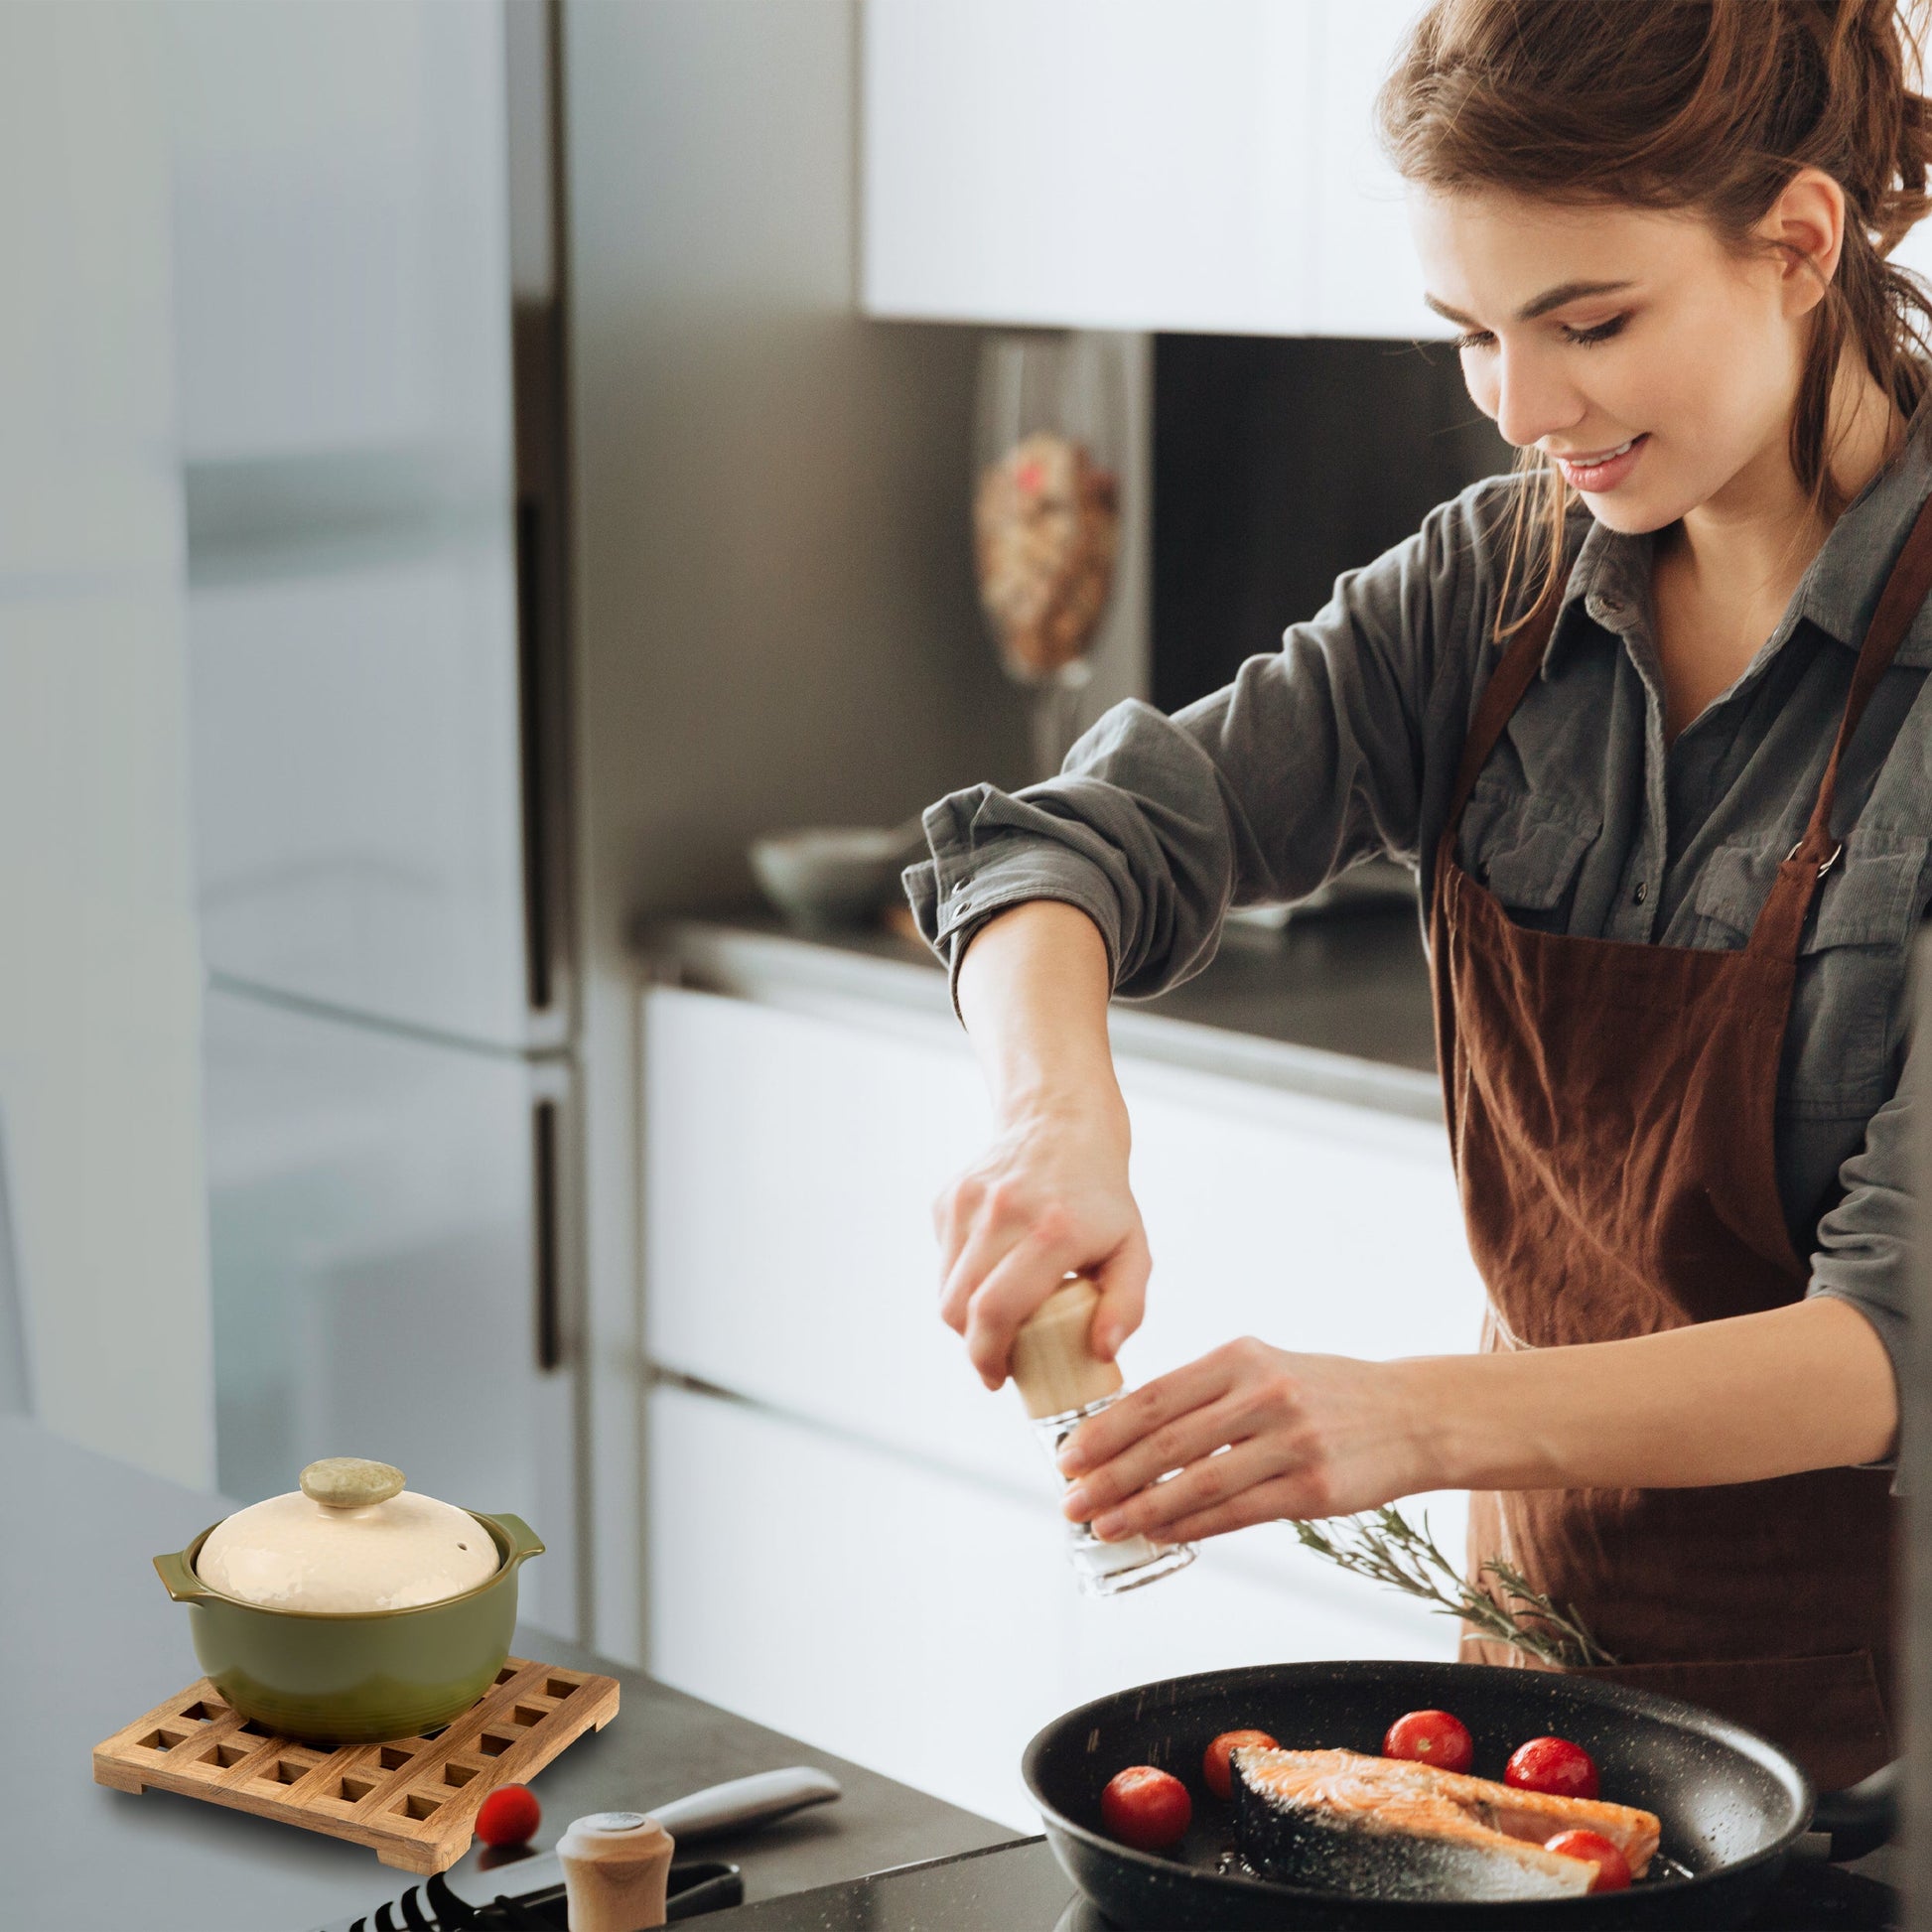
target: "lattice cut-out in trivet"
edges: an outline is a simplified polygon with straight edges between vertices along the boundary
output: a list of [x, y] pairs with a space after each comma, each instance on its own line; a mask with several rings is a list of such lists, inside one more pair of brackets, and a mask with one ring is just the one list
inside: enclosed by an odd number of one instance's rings
[[204, 1678], [95, 1747], [92, 1757], [94, 1781], [125, 1791], [169, 1790], [365, 1845], [386, 1864], [424, 1875], [448, 1869], [468, 1851], [483, 1798], [500, 1784], [525, 1782], [588, 1729], [603, 1728], [618, 1712], [621, 1687], [611, 1678], [511, 1657], [485, 1696], [430, 1738], [417, 1736], [334, 1749], [284, 1739], [240, 1717]]

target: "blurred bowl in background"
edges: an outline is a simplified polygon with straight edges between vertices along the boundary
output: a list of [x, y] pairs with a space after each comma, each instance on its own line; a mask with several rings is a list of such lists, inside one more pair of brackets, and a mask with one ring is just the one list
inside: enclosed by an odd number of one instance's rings
[[816, 827], [766, 835], [753, 841], [748, 853], [757, 882], [770, 903], [787, 919], [800, 926], [819, 929], [868, 923], [899, 889], [900, 871], [914, 854], [903, 828]]

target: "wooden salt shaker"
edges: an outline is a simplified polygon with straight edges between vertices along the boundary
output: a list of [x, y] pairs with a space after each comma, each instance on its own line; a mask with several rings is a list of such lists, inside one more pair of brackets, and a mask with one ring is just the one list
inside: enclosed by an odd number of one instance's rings
[[1125, 1381], [1117, 1364], [1099, 1359], [1090, 1351], [1089, 1334], [1092, 1318], [1101, 1298], [1097, 1285], [1081, 1277], [1058, 1289], [1016, 1333], [1011, 1356], [1011, 1374], [1030, 1417], [1037, 1421], [1086, 1409], [1090, 1404], [1119, 1392]]
[[564, 1869], [570, 1932], [642, 1932], [666, 1924], [667, 1879], [674, 1848], [673, 1838], [652, 1818], [636, 1812], [603, 1812], [575, 1819], [558, 1843], [555, 1854]]

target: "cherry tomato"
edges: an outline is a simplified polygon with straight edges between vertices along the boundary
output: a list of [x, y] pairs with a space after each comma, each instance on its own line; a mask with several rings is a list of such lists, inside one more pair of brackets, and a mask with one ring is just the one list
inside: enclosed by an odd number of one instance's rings
[[1385, 1757], [1421, 1761], [1451, 1772], [1468, 1773], [1474, 1760], [1473, 1738], [1465, 1725], [1450, 1714], [1438, 1710], [1421, 1710], [1404, 1715], [1389, 1727], [1382, 1744]]
[[541, 1816], [539, 1804], [533, 1793], [525, 1785], [509, 1784], [492, 1791], [484, 1798], [477, 1816], [476, 1835], [492, 1848], [526, 1843], [537, 1829]]
[[1629, 1866], [1622, 1853], [1616, 1845], [1598, 1834], [1585, 1830], [1569, 1830], [1555, 1836], [1546, 1843], [1545, 1849], [1551, 1853], [1592, 1863], [1597, 1866], [1589, 1889], [1592, 1893], [1627, 1889], [1632, 1881]]
[[1191, 1801], [1184, 1785], [1170, 1773], [1148, 1765], [1137, 1765], [1118, 1772], [1104, 1788], [1101, 1800], [1102, 1819], [1108, 1832], [1123, 1843], [1144, 1851], [1162, 1851], [1173, 1846], [1185, 1835], [1191, 1816]]
[[1524, 1742], [1509, 1758], [1505, 1771], [1505, 1783], [1516, 1788], [1569, 1798], [1596, 1799], [1599, 1789], [1597, 1770], [1587, 1753], [1570, 1740], [1545, 1735]]
[[1233, 1750], [1244, 1747], [1279, 1748], [1277, 1740], [1266, 1732], [1256, 1729], [1234, 1729], [1217, 1735], [1210, 1743], [1203, 1756], [1202, 1776], [1210, 1791], [1225, 1801], [1232, 1798], [1232, 1775], [1230, 1757]]

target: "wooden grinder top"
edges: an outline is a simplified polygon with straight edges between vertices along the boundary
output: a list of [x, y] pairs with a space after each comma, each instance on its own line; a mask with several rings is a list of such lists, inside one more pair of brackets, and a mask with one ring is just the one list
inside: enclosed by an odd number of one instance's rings
[[1116, 1364], [1100, 1360], [1089, 1351], [1088, 1336], [1093, 1314], [1101, 1298], [1099, 1288], [1089, 1280], [1077, 1278], [1056, 1291], [1019, 1330], [1012, 1349], [1011, 1373], [1030, 1417], [1037, 1420], [1076, 1411], [1120, 1390], [1125, 1380]]

